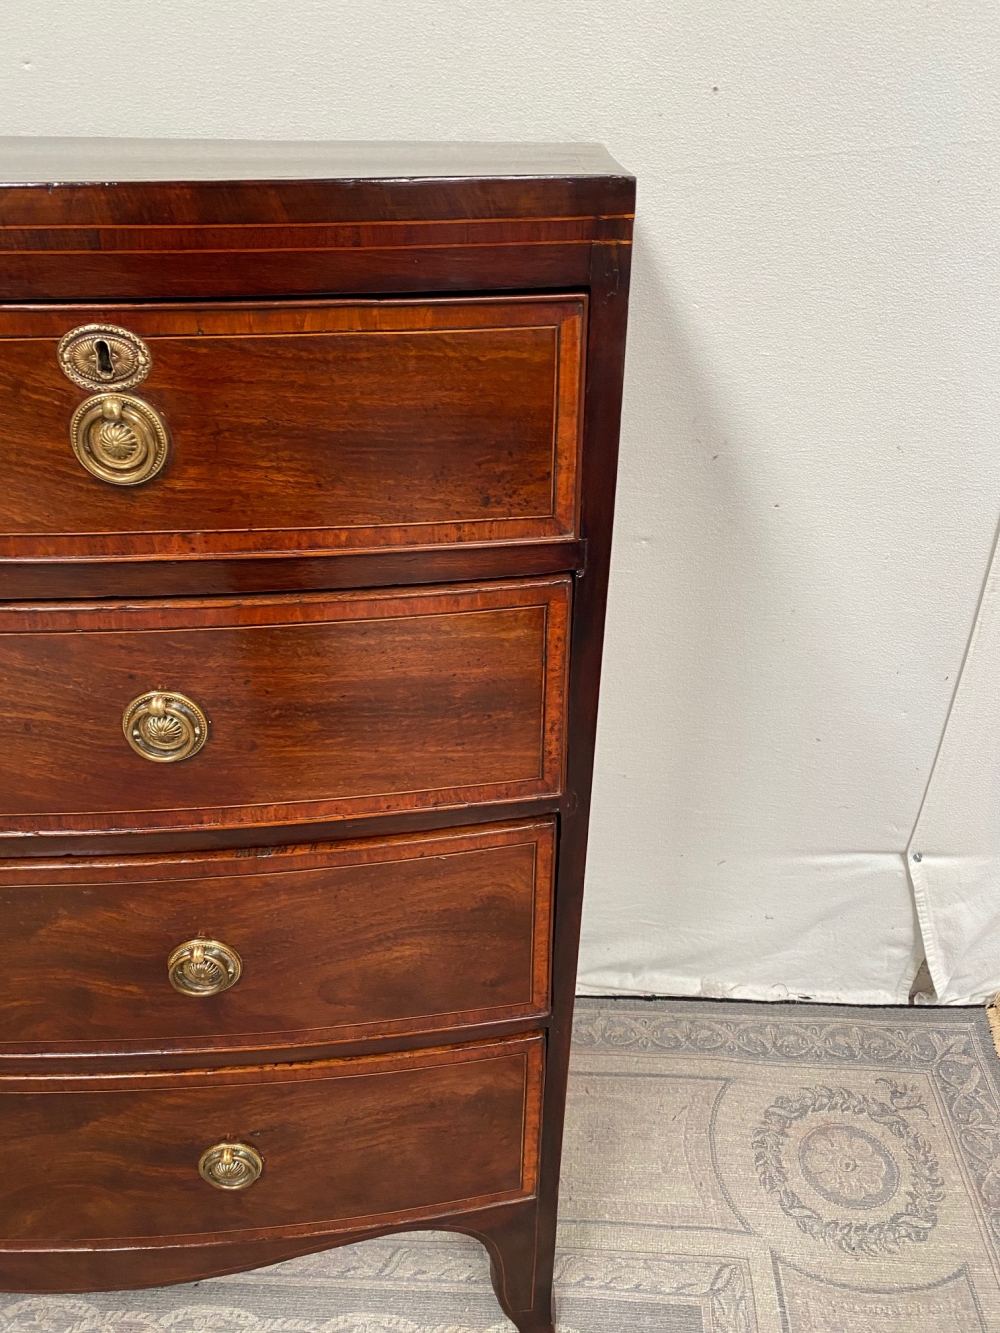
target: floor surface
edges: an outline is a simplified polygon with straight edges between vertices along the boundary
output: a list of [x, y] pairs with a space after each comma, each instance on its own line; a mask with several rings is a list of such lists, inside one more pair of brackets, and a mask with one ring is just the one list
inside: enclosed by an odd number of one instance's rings
[[[691, 1001], [580, 1000], [565, 1157], [557, 1320], [564, 1333], [1000, 1333], [1000, 1068], [981, 1009], [865, 1009]], [[485, 1252], [473, 1241], [433, 1232], [407, 1235], [311, 1256], [258, 1272], [154, 1291], [69, 1297], [0, 1296], [0, 1333], [487, 1333], [511, 1329], [492, 1299]]]

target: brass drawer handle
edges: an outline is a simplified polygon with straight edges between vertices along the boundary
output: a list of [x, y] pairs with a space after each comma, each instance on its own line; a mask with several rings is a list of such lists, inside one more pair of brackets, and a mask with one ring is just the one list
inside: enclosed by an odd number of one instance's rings
[[179, 946], [169, 955], [167, 966], [170, 984], [180, 993], [193, 996], [208, 996], [221, 993], [237, 983], [242, 973], [242, 960], [235, 950], [221, 942], [209, 939], [193, 939]]
[[57, 348], [57, 361], [64, 374], [79, 387], [92, 392], [111, 387], [122, 389], [134, 387], [147, 377], [152, 367], [152, 359], [148, 347], [138, 336], [119, 326], [91, 324], [74, 328], [62, 338]]
[[260, 1177], [264, 1165], [262, 1157], [253, 1147], [240, 1143], [219, 1143], [208, 1149], [201, 1157], [199, 1163], [199, 1172], [203, 1179], [217, 1188], [227, 1190], [241, 1190], [249, 1187]]
[[129, 394], [103, 393], [86, 399], [73, 414], [70, 425], [71, 444], [77, 459], [87, 471], [102, 481], [119, 486], [135, 486], [154, 478], [165, 466], [169, 449], [169, 438], [165, 424], [159, 414], [144, 400]]
[[201, 749], [207, 740], [208, 722], [204, 713], [191, 699], [181, 694], [152, 691], [135, 698], [125, 709], [122, 722], [124, 735], [135, 752], [153, 762], [166, 763], [177, 762], [191, 757]]

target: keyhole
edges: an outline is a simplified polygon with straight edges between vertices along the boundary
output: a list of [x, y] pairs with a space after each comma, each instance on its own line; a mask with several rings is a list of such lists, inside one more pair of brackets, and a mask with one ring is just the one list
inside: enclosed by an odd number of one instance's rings
[[98, 339], [95, 344], [95, 349], [99, 375], [106, 380], [114, 375], [114, 368], [109, 345], [104, 339]]

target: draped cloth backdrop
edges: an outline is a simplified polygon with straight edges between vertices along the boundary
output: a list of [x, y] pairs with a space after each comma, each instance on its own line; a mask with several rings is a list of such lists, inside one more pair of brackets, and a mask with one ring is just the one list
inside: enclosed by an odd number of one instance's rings
[[976, 1003], [990, 998], [1000, 987], [1000, 554], [995, 550], [971, 642], [925, 800], [908, 851], [908, 863], [928, 964], [938, 1002], [951, 1004]]

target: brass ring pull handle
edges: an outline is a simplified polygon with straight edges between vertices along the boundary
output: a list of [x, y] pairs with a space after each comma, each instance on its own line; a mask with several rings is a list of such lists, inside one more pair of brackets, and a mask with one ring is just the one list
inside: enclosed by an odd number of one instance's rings
[[86, 399], [75, 411], [70, 424], [71, 443], [76, 457], [85, 469], [100, 480], [116, 486], [135, 486], [154, 478], [165, 466], [169, 449], [169, 438], [165, 424], [157, 412], [144, 400], [128, 394], [104, 393]]
[[62, 338], [57, 348], [57, 360], [61, 370], [77, 386], [91, 392], [109, 388], [127, 389], [141, 383], [150, 373], [152, 361], [148, 346], [138, 336], [119, 326], [91, 324], [74, 328]]
[[249, 1187], [260, 1177], [264, 1166], [263, 1159], [253, 1147], [240, 1143], [219, 1143], [208, 1149], [199, 1159], [199, 1174], [210, 1184], [222, 1190], [241, 1190]]
[[237, 983], [242, 973], [242, 960], [234, 949], [216, 940], [199, 938], [188, 941], [174, 949], [169, 956], [167, 964], [169, 983], [180, 993], [196, 997], [220, 994]]
[[208, 721], [201, 709], [190, 699], [182, 694], [152, 691], [135, 698], [125, 709], [122, 721], [123, 732], [129, 744], [136, 753], [153, 762], [166, 763], [179, 762], [196, 754], [207, 741]]

